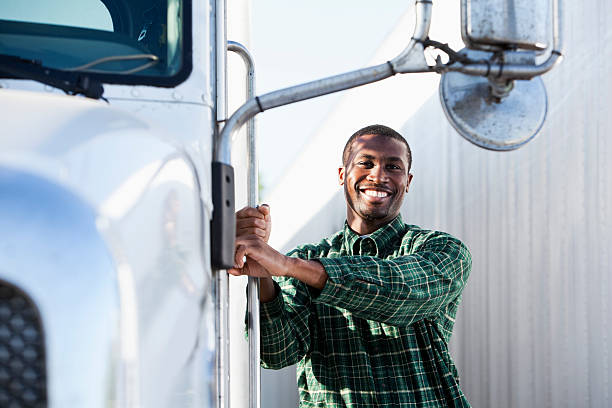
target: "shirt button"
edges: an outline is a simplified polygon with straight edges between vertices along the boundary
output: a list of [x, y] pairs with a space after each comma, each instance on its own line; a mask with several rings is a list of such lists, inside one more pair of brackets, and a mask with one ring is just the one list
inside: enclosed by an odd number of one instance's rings
[[362, 241], [362, 253], [365, 255], [374, 255], [376, 251], [375, 250], [375, 246], [373, 241], [371, 238], [367, 238]]

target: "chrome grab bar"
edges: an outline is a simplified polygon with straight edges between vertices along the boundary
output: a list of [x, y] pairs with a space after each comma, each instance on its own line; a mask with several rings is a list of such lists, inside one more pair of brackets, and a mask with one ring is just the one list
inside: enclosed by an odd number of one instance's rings
[[[214, 228], [215, 218], [218, 218], [216, 212], [221, 206], [215, 203], [215, 196], [223, 196], [215, 190], [214, 184], [215, 172], [219, 172], [219, 179], [230, 178], [231, 182], [221, 186], [231, 193], [231, 209], [233, 213], [233, 170], [229, 165], [215, 167], [214, 162], [211, 167], [213, 187], [213, 219], [211, 223], [211, 254], [215, 315], [215, 357], [216, 379], [216, 408], [229, 408], [230, 400], [229, 388], [230, 384], [229, 322], [229, 279], [227, 271], [220, 263], [215, 261], [215, 251], [213, 247], [216, 239]], [[217, 122], [216, 135], [220, 132], [221, 123], [227, 118], [227, 79], [226, 75], [227, 59], [226, 45], [227, 41], [227, 31], [226, 0], [216, 0], [210, 4], [214, 7], [214, 14], [215, 34], [213, 42], [215, 51], [214, 55], [215, 89], [215, 118]], [[221, 219], [227, 224], [227, 216]], [[226, 201], [227, 197], [219, 197]], [[225, 240], [230, 241], [224, 235]]]
[[[259, 408], [261, 399], [260, 339], [259, 328], [259, 278], [248, 277], [247, 296], [248, 335], [249, 353], [249, 408]], [[248, 197], [248, 206], [253, 207], [258, 206], [258, 169], [256, 147], [255, 120], [252, 116], [247, 123], [247, 149], [248, 171], [247, 181]], [[246, 94], [247, 100], [255, 97], [255, 76], [253, 59], [246, 47], [238, 42], [228, 41], [228, 50], [237, 53], [243, 60], [247, 69], [246, 78]]]

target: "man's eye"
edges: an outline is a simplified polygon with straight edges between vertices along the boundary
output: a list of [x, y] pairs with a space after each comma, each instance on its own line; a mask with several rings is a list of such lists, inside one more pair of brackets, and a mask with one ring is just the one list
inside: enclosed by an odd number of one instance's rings
[[374, 164], [370, 161], [361, 161], [357, 163], [359, 166], [368, 167], [366, 168], [371, 168], [373, 165]]
[[401, 167], [397, 165], [391, 164], [392, 165], [387, 165], [387, 169], [394, 170], [401, 170]]

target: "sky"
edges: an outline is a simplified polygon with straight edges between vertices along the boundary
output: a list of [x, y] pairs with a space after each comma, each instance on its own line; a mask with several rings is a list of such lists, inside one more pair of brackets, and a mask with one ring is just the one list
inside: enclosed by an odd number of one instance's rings
[[[409, 7], [414, 7], [414, 2], [403, 0], [386, 0], [382, 2], [359, 0], [336, 0], [332, 1], [316, 0], [283, 2], [268, 0], [252, 0], [252, 50], [256, 71], [256, 87], [258, 95], [310, 81], [366, 67], [377, 49]], [[315, 132], [342, 93], [341, 92], [267, 111], [257, 116], [257, 128], [260, 181], [264, 188], [263, 197], [268, 192], [307, 141]]]
[[97, 0], [86, 0], [72, 1], [69, 7], [57, 7], [57, 3], [45, 0], [11, 1], [3, 0], [0, 9], [3, 19], [12, 20], [12, 19], [33, 22], [51, 24], [69, 25], [79, 27], [96, 29], [109, 31], [113, 31], [113, 24], [109, 13], [101, 1]]

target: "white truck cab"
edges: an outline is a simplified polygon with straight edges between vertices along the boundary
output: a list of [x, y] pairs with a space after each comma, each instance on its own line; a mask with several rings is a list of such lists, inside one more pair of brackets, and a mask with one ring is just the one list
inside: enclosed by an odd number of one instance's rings
[[0, 395], [0, 406], [99, 407], [125, 407], [214, 406], [215, 387], [215, 328], [212, 298], [209, 225], [212, 214], [210, 175], [213, 136], [216, 131], [214, 41], [214, 3], [186, 0], [78, 0], [58, 2], [3, 2], [0, 6], [0, 108], [3, 126], [0, 135]]

